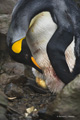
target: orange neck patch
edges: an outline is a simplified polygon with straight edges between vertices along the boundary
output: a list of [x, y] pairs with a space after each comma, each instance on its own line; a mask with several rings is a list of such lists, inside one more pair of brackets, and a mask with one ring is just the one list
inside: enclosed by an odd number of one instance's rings
[[12, 46], [12, 51], [16, 53], [20, 53], [22, 49], [22, 42], [25, 37], [15, 42]]

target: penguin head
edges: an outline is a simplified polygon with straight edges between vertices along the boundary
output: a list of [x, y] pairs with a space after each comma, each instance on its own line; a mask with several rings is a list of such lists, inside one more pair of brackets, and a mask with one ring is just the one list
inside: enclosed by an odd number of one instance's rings
[[42, 73], [42, 71], [38, 64], [36, 62], [32, 55], [30, 50], [26, 41], [26, 37], [23, 38], [19, 40], [14, 41], [10, 35], [8, 34], [10, 34], [8, 31], [7, 40], [8, 48], [10, 56], [16, 61], [23, 64], [28, 65], [35, 68], [37, 70], [41, 73]]

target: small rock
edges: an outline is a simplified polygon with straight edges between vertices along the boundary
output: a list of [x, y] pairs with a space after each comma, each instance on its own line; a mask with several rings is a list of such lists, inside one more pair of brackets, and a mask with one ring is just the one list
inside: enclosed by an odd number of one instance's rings
[[34, 106], [31, 107], [26, 109], [27, 113], [29, 114], [33, 112], [34, 110]]
[[[11, 16], [8, 14], [0, 14], [0, 33], [5, 34], [5, 36], [8, 30], [9, 24], [10, 24]], [[1, 41], [3, 40], [1, 39], [0, 39]], [[6, 7], [5, 6], [5, 8], [6, 8]]]
[[8, 81], [9, 83], [11, 79], [15, 77], [15, 75], [11, 76], [5, 73], [4, 72], [1, 76], [0, 74], [0, 85], [3, 85], [8, 83]]
[[21, 98], [23, 95], [23, 90], [19, 87], [12, 83], [8, 84], [5, 88], [5, 94], [9, 97], [14, 97]]
[[24, 65], [16, 62], [7, 62], [3, 65], [3, 69], [6, 70], [4, 71], [10, 75], [15, 75], [13, 74], [18, 75], [20, 75], [18, 76], [23, 75], [24, 75], [24, 69], [25, 71]]
[[37, 112], [37, 109], [34, 109], [34, 112]]
[[23, 75], [9, 75], [6, 73], [4, 73], [0, 75], [0, 85], [5, 85], [10, 83], [19, 84], [17, 85], [21, 84], [25, 84], [27, 80]]
[[29, 114], [27, 113], [25, 113], [25, 118], [27, 118]]

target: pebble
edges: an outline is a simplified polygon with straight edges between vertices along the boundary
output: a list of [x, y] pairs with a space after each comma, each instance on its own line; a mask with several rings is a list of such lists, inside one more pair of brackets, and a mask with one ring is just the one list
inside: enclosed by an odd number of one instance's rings
[[27, 118], [29, 114], [27, 113], [25, 113], [25, 118]]
[[23, 90], [15, 84], [11, 83], [9, 84], [5, 87], [5, 94], [9, 97], [14, 97], [21, 98], [23, 95]]
[[30, 114], [31, 113], [34, 111], [34, 106], [31, 107], [26, 109], [26, 112]]

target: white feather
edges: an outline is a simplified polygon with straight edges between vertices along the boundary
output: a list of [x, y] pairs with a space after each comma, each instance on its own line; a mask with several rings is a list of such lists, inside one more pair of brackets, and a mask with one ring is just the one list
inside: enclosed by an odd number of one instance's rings
[[[34, 69], [32, 69], [33, 73], [36, 77], [38, 77], [42, 79], [45, 79], [47, 85], [50, 90], [50, 91], [54, 92], [58, 92], [63, 88], [64, 84], [56, 75], [54, 71], [54, 70], [51, 65], [47, 54], [46, 49], [48, 42], [55, 31], [56, 31], [57, 27], [57, 26], [53, 21], [49, 12], [43, 12], [41, 13], [35, 17], [32, 21], [29, 29], [27, 35], [26, 40], [28, 44], [33, 56], [40, 67], [43, 71], [43, 76], [37, 71]], [[73, 70], [75, 62], [74, 49], [74, 41], [73, 41], [70, 46], [69, 46], [65, 52], [65, 54], [66, 60], [70, 70], [71, 71]]]

